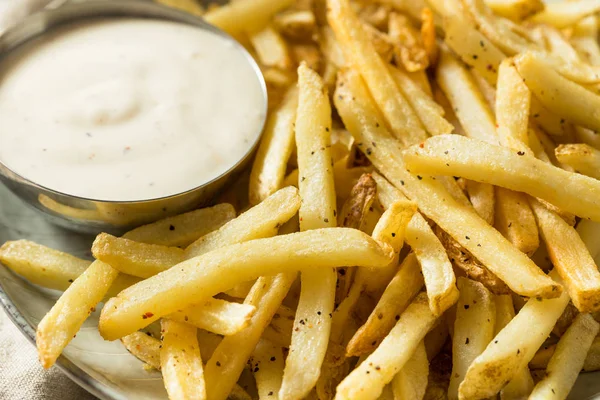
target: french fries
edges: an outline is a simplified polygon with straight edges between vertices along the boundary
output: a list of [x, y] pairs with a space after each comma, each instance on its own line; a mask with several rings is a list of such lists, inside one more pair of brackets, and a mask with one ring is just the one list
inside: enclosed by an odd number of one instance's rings
[[494, 187], [490, 185], [483, 183], [471, 181], [466, 181], [466, 189], [469, 196], [469, 199], [478, 215], [490, 225], [494, 225], [495, 215], [495, 202], [496, 204]]
[[524, 150], [529, 141], [528, 136], [529, 114], [531, 99], [531, 93], [518, 73], [511, 59], [506, 59], [500, 64], [498, 76], [497, 93], [495, 108], [497, 127], [496, 131], [500, 142], [503, 146], [519, 150]]
[[431, 138], [424, 142], [423, 147], [413, 146], [403, 153], [405, 163], [414, 173], [459, 176], [485, 183], [489, 183], [513, 190], [527, 193], [533, 196], [541, 198], [562, 209], [584, 218], [600, 221], [600, 182], [594, 179], [560, 169], [519, 152], [456, 135], [444, 135]]
[[209, 23], [218, 27], [228, 33], [234, 36], [238, 36], [243, 33], [256, 32], [268, 24], [270, 17], [279, 11], [288, 7], [293, 3], [293, 0], [278, 0], [274, 2], [270, 0], [250, 1], [241, 0], [243, 1], [234, 1], [224, 6], [212, 9], [204, 14], [204, 19]]
[[403, 367], [392, 380], [392, 386], [393, 394], [395, 399], [401, 399], [412, 400], [423, 399], [427, 388], [429, 369], [429, 363], [425, 349], [425, 345], [422, 341], [416, 348], [413, 354]]
[[412, 25], [410, 21], [406, 16], [392, 12], [389, 17], [388, 34], [395, 46], [395, 60], [397, 65], [402, 65], [409, 73], [426, 69], [429, 65], [429, 58], [420, 34]]
[[600, 173], [598, 169], [600, 166], [600, 151], [586, 144], [566, 144], [564, 145], [559, 145], [555, 150], [555, 154], [559, 162], [567, 165], [573, 168], [575, 172], [577, 172], [592, 177], [596, 179], [600, 179]]
[[266, 67], [276, 67], [283, 70], [291, 68], [292, 64], [292, 60], [286, 43], [277, 31], [272, 26], [268, 26], [263, 29], [255, 33], [250, 36], [250, 41], [257, 55], [257, 57], [261, 64]]
[[539, 240], [538, 227], [533, 213], [528, 203], [527, 196], [522, 193], [512, 191], [497, 186], [495, 189], [496, 198], [494, 227], [516, 247], [521, 251], [529, 255], [533, 254], [539, 246]]
[[560, 28], [564, 28], [572, 25], [589, 15], [597, 13], [600, 9], [600, 4], [593, 0], [577, 0], [579, 1], [567, 2], [559, 2], [546, 4], [543, 10], [532, 17], [531, 20], [538, 23], [545, 23]]
[[516, 21], [524, 20], [525, 19], [544, 10], [545, 6], [543, 0], [486, 0], [486, 4], [497, 14], [503, 17]]
[[282, 348], [271, 343], [263, 339], [257, 345], [250, 360], [250, 365], [253, 370], [260, 400], [272, 398], [278, 393], [281, 386], [284, 364], [284, 358]]
[[161, 370], [166, 389], [170, 399], [177, 400], [197, 399], [202, 400], [206, 399], [206, 390], [203, 373], [203, 366], [198, 344], [198, 340], [196, 334], [196, 328], [190, 326], [184, 323], [166, 320], [162, 320], [161, 324], [163, 332], [162, 345], [160, 352], [160, 358]]
[[121, 341], [125, 348], [133, 355], [151, 367], [157, 370], [161, 370], [161, 362], [160, 358], [161, 346], [161, 341], [143, 332], [138, 331], [123, 337]]
[[583, 366], [589, 349], [600, 328], [600, 326], [590, 314], [579, 314], [575, 319], [573, 323], [559, 341], [546, 369], [546, 373], [543, 379], [537, 383], [529, 398], [534, 400], [537, 399], [545, 399], [553, 397], [562, 398], [566, 398], [575, 382], [579, 373]]

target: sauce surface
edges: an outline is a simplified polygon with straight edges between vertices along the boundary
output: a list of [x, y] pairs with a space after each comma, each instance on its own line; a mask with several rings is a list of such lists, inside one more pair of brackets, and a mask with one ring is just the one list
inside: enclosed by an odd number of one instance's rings
[[62, 26], [23, 45], [0, 61], [0, 161], [19, 175], [45, 187], [72, 195], [100, 200], [136, 201], [162, 197], [190, 190], [217, 177], [235, 165], [247, 152], [259, 135], [265, 112], [261, 83], [245, 55], [233, 42], [214, 33], [176, 22], [130, 18], [94, 20]]

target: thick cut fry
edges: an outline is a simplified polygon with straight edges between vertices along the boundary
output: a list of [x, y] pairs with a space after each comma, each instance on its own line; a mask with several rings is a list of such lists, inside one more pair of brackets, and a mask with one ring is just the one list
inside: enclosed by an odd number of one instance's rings
[[[298, 158], [299, 188], [302, 203], [299, 210], [300, 224], [300, 231], [336, 226], [336, 197], [333, 174], [333, 161], [330, 154], [331, 128], [331, 108], [324, 84], [318, 74], [303, 64], [298, 68], [299, 101], [295, 127]], [[321, 270], [305, 271], [301, 272], [301, 291], [294, 324], [298, 329], [294, 329], [279, 396], [288, 399], [302, 399], [314, 387], [318, 379], [327, 348], [331, 327], [331, 320], [329, 316], [334, 310], [337, 274], [334, 269], [325, 268]], [[309, 326], [299, 329], [309, 320]], [[342, 266], [351, 264], [337, 264]]]
[[544, 2], [541, 0], [485, 0], [486, 4], [498, 15], [515, 21], [521, 21], [543, 10], [544, 8]]
[[283, 353], [281, 347], [275, 345], [267, 340], [261, 339], [254, 350], [250, 362], [250, 366], [253, 370], [259, 396], [259, 400], [271, 400], [275, 398], [280, 389], [283, 375], [284, 361]]
[[[528, 257], [516, 249], [494, 229], [486, 224], [476, 213], [459, 204], [434, 180], [426, 176], [415, 176], [407, 172], [402, 161], [398, 157], [397, 146], [394, 140], [383, 126], [373, 103], [361, 79], [355, 72], [347, 71], [340, 74], [334, 99], [339, 113], [347, 128], [358, 142], [369, 143], [375, 142], [377, 147], [369, 147], [370, 151], [365, 150], [370, 160], [395, 186], [403, 191], [409, 198], [417, 203], [420, 210], [451, 235], [489, 269], [503, 280], [516, 292], [523, 295], [555, 297], [560, 295], [562, 288], [543, 274]], [[431, 139], [451, 137], [456, 135], [442, 135]]]
[[600, 3], [595, 0], [577, 0], [579, 1], [565, 2], [552, 2], [546, 4], [544, 10], [534, 15], [531, 19], [533, 22], [551, 25], [557, 28], [565, 28], [575, 24], [582, 19], [589, 15], [598, 13], [600, 10]]
[[223, 246], [225, 244], [239, 243], [248, 240], [276, 235], [279, 228], [293, 216], [298, 211], [300, 204], [300, 199], [297, 188], [287, 187], [277, 191], [262, 202], [223, 226], [219, 229], [200, 238], [186, 248], [186, 258], [191, 258]]
[[260, 339], [262, 333], [275, 313], [288, 292], [297, 274], [293, 273], [285, 273], [270, 277], [263, 277], [259, 278], [245, 301], [246, 304], [254, 305], [257, 310], [248, 327], [234, 335], [225, 337], [217, 347], [206, 365], [205, 375], [207, 384], [207, 394], [209, 400], [225, 400], [231, 391]]
[[204, 19], [209, 23], [216, 26], [234, 36], [250, 32], [255, 32], [266, 26], [270, 18], [279, 11], [289, 7], [293, 2], [293, 0], [279, 0], [275, 1], [269, 0], [241, 0], [231, 2], [223, 6], [210, 10], [204, 15]]
[[294, 127], [297, 105], [297, 92], [296, 88], [291, 88], [278, 108], [270, 114], [251, 170], [249, 186], [249, 199], [251, 204], [258, 204], [276, 191], [282, 187], [288, 160], [292, 152], [294, 144]]
[[533, 400], [555, 398], [563, 399], [567, 397], [577, 378], [579, 373], [583, 366], [589, 349], [595, 337], [598, 333], [600, 326], [590, 314], [579, 314], [575, 319], [573, 323], [561, 338], [557, 345], [554, 353], [548, 364], [544, 378], [538, 382], [529, 398]]
[[412, 25], [409, 19], [404, 15], [392, 12], [389, 17], [388, 34], [395, 47], [395, 57], [396, 65], [401, 65], [409, 72], [424, 70], [429, 66], [429, 59], [428, 54], [424, 46], [421, 35]]
[[448, 50], [442, 50], [440, 57], [440, 61], [436, 70], [436, 80], [444, 92], [467, 135], [470, 137], [496, 144], [498, 141], [495, 131], [495, 122], [492, 113], [472, 77], [469, 73], [453, 55]]
[[449, 400], [459, 399], [458, 388], [473, 360], [483, 352], [493, 338], [496, 315], [496, 310], [494, 296], [480, 283], [462, 277], [456, 280], [460, 294], [456, 309], [456, 319], [454, 325], [454, 333], [452, 339], [452, 372], [448, 394]]
[[500, 142], [503, 146], [519, 150], [523, 150], [529, 142], [528, 137], [529, 114], [531, 99], [531, 93], [514, 66], [511, 59], [506, 59], [501, 64], [499, 69], [495, 109], [497, 125], [497, 131]]
[[[564, 291], [559, 298], [548, 299], [531, 298], [519, 312], [493, 339], [482, 354], [475, 359], [469, 368], [464, 379], [459, 388], [459, 397], [464, 399], [475, 398], [486, 398], [494, 395], [500, 391], [502, 387], [526, 366], [549, 335], [554, 325], [569, 302], [568, 292]], [[560, 279], [556, 272], [551, 272], [550, 277]]]
[[501, 50], [497, 47], [472, 25], [461, 17], [451, 16], [444, 19], [445, 42], [460, 58], [464, 63], [473, 68], [492, 85], [496, 84], [499, 66], [505, 57]]
[[123, 337], [121, 341], [125, 348], [133, 355], [150, 366], [158, 370], [161, 370], [160, 354], [161, 350], [161, 341], [143, 332], [138, 331]]
[[268, 67], [276, 67], [285, 70], [292, 67], [292, 62], [286, 42], [272, 26], [268, 26], [263, 29], [251, 35], [249, 39], [255, 51], [261, 65]]
[[44, 317], [37, 327], [36, 336], [36, 343], [41, 364], [46, 369], [52, 366], [64, 348], [76, 334], [83, 323], [102, 299], [118, 275], [118, 271], [100, 261], [94, 261], [67, 289], [52, 308]]
[[346, 228], [329, 228], [264, 239], [260, 239], [229, 246], [186, 261], [169, 270], [139, 283], [125, 290], [107, 303], [101, 316], [99, 329], [105, 338], [113, 340], [146, 326], [160, 317], [199, 302], [206, 298], [235, 286], [235, 284], [255, 279], [259, 276], [276, 274], [280, 272], [293, 272], [307, 268], [331, 268], [341, 265], [355, 265], [373, 267], [387, 266], [393, 257], [393, 251], [385, 244], [378, 244], [362, 232]]
[[408, 100], [429, 134], [433, 136], [441, 134], [448, 134], [452, 132], [453, 126], [443, 117], [444, 113], [444, 109], [439, 105], [407, 75], [398, 69], [391, 66], [388, 66], [396, 83]]
[[596, 131], [600, 131], [600, 115], [597, 111], [600, 106], [600, 97], [562, 76], [557, 72], [547, 66], [539, 56], [533, 53], [526, 53], [515, 57], [515, 65], [522, 78], [531, 91], [544, 107], [561, 117], [580, 125]]
[[[582, 370], [589, 372], [600, 370], [600, 337], [595, 337], [587, 353]], [[529, 363], [529, 367], [535, 370], [546, 369], [549, 361], [556, 349], [556, 344], [545, 346], [540, 349]]]
[[406, 364], [427, 333], [435, 324], [436, 318], [429, 309], [427, 296], [423, 293], [416, 297], [404, 312], [400, 316], [394, 327], [373, 353], [369, 356], [338, 385], [335, 400], [341, 400], [346, 399], [350, 400], [359, 399], [364, 400], [377, 399], [383, 389]]
[[210, 207], [196, 210], [175, 216], [166, 218], [151, 224], [145, 225], [130, 231], [123, 235], [124, 238], [143, 243], [177, 247], [183, 247], [187, 246], [199, 238], [219, 228], [236, 216], [235, 210], [231, 204], [223, 203]]
[[552, 212], [534, 199], [530, 199], [530, 203], [537, 219], [541, 234], [545, 242], [551, 260], [564, 282], [571, 299], [580, 312], [592, 312], [600, 309], [600, 273], [592, 257], [575, 229], [569, 225], [555, 213]]
[[201, 400], [206, 399], [206, 390], [203, 372], [203, 366], [196, 334], [196, 328], [180, 322], [165, 320], [161, 320], [163, 334], [162, 345], [160, 353], [161, 370], [165, 387], [170, 400]]
[[600, 181], [578, 174], [566, 171], [516, 151], [455, 135], [443, 135], [428, 139], [421, 146], [414, 146], [403, 152], [405, 164], [415, 173], [458, 176], [480, 182], [487, 183], [526, 193], [545, 200], [562, 209], [584, 218], [600, 221]]
[[422, 341], [417, 347], [411, 357], [393, 379], [392, 384], [394, 399], [411, 400], [419, 400], [423, 399], [427, 388], [429, 371], [429, 363], [424, 343]]
[[402, 313], [421, 289], [423, 285], [423, 278], [419, 271], [419, 264], [414, 254], [411, 254], [406, 257], [397, 273], [387, 287], [365, 324], [357, 331], [348, 344], [346, 351], [347, 356], [358, 356], [369, 353], [374, 350], [390, 331]]
[[351, 9], [348, 0], [328, 0], [328, 20], [334, 31], [338, 40], [344, 51], [345, 56], [356, 69], [360, 71], [392, 131], [396, 138], [405, 146], [416, 143], [424, 139], [427, 135], [415, 113], [400, 91], [383, 60], [377, 54], [371, 43], [367, 40], [358, 19]]
[[90, 262], [60, 251], [49, 248], [27, 240], [7, 241], [0, 248], [0, 260], [4, 265], [33, 283], [48, 288], [60, 290], [66, 290], [73, 281], [84, 272], [90, 264]]
[[534, 215], [529, 205], [527, 197], [525, 194], [508, 190], [500, 187], [495, 188], [496, 197], [495, 220], [494, 225], [498, 231], [522, 252], [531, 255], [536, 251], [539, 246], [539, 238], [538, 229]]
[[577, 172], [600, 180], [600, 151], [586, 144], [566, 144], [564, 145], [559, 145], [555, 150], [555, 154], [559, 162], [570, 166]]
[[246, 327], [255, 311], [255, 307], [250, 305], [234, 303], [219, 299], [210, 298], [201, 303], [187, 308], [183, 310], [179, 310], [164, 317], [178, 322], [184, 322], [199, 328], [221, 335], [231, 335], [236, 333]]
[[494, 187], [490, 185], [478, 182], [471, 181], [467, 181], [466, 185], [466, 189], [469, 196], [469, 199], [478, 215], [489, 224], [493, 226], [495, 219], [495, 198]]

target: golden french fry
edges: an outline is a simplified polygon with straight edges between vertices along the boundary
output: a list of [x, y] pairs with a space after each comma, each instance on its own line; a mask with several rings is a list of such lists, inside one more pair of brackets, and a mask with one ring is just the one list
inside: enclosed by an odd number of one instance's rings
[[435, 65], [437, 61], [439, 53], [437, 42], [436, 33], [435, 18], [433, 13], [430, 8], [424, 7], [421, 13], [421, 38], [423, 45], [428, 57], [430, 65]]
[[594, 130], [600, 130], [600, 117], [595, 112], [600, 106], [600, 97], [562, 76], [557, 72], [547, 66], [537, 54], [531, 53], [525, 53], [514, 58], [516, 68], [526, 84], [543, 106], [557, 115], [575, 123]]
[[460, 277], [456, 280], [460, 294], [456, 308], [456, 319], [454, 325], [452, 341], [452, 372], [448, 394], [450, 400], [459, 399], [458, 389], [470, 365], [485, 349], [494, 336], [494, 328], [496, 321], [496, 310], [494, 296], [479, 282]]
[[256, 346], [250, 360], [250, 366], [254, 373], [259, 396], [259, 400], [263, 400], [272, 399], [280, 390], [283, 375], [284, 361], [282, 348], [262, 338]]
[[[585, 359], [582, 370], [588, 372], [600, 370], [600, 337], [595, 337]], [[536, 354], [530, 362], [529, 365], [533, 370], [545, 369], [556, 348], [556, 344], [547, 346], [543, 346]]]
[[[399, 158], [396, 142], [382, 125], [375, 106], [359, 76], [354, 71], [346, 71], [340, 74], [335, 97], [336, 107], [346, 126], [359, 143], [376, 143], [378, 146], [366, 146], [365, 152], [376, 168], [380, 171], [398, 188], [419, 205], [420, 210], [450, 234], [489, 269], [503, 280], [516, 292], [522, 295], [556, 297], [561, 293], [562, 288], [542, 273], [528, 257], [516, 249], [494, 229], [486, 224], [476, 213], [460, 205], [434, 180], [426, 176], [416, 176], [407, 172], [403, 163]], [[442, 135], [429, 139], [452, 137], [458, 135]]]
[[401, 93], [383, 60], [378, 56], [370, 41], [366, 40], [361, 23], [352, 10], [347, 0], [328, 0], [328, 20], [344, 52], [346, 58], [360, 71], [389, 125], [394, 136], [405, 145], [417, 143], [427, 136], [418, 118], [408, 102]]
[[[303, 64], [298, 69], [299, 102], [295, 127], [298, 158], [299, 182], [299, 190], [302, 201], [299, 211], [301, 232], [319, 228], [332, 227], [337, 225], [336, 214], [337, 210], [333, 171], [333, 163], [329, 147], [331, 140], [331, 108], [324, 84], [318, 74]], [[290, 352], [287, 358], [279, 397], [299, 399], [307, 395], [317, 382], [328, 344], [331, 327], [330, 314], [334, 309], [337, 276], [334, 269], [325, 268], [321, 270], [305, 271], [301, 272], [301, 291], [294, 324], [298, 326], [310, 320], [313, 329], [295, 329], [292, 334]], [[342, 266], [351, 264], [337, 264]]]
[[235, 1], [209, 11], [204, 15], [204, 19], [209, 23], [216, 26], [234, 36], [244, 33], [255, 32], [266, 26], [270, 18], [279, 11], [289, 7], [293, 2], [293, 0], [279, 0], [275, 1], [269, 0], [242, 0]]
[[547, 24], [559, 28], [565, 28], [575, 24], [582, 19], [589, 15], [598, 13], [600, 10], [600, 4], [594, 0], [577, 0], [579, 1], [567, 2], [547, 3], [542, 11], [534, 15], [531, 19], [534, 22]]
[[544, 10], [544, 2], [541, 0], [486, 0], [486, 4], [498, 15], [515, 21], [520, 21], [540, 12]]
[[478, 182], [468, 180], [466, 183], [466, 187], [469, 199], [478, 215], [490, 225], [494, 225], [495, 215], [495, 198], [494, 187], [490, 185]]
[[125, 348], [133, 355], [150, 366], [158, 370], [161, 370], [160, 354], [161, 350], [161, 341], [143, 332], [137, 331], [129, 335], [122, 337], [121, 341]]
[[231, 204], [224, 203], [213, 206], [196, 210], [175, 216], [163, 219], [151, 224], [141, 226], [130, 231], [123, 235], [124, 238], [143, 243], [167, 246], [182, 247], [187, 246], [199, 238], [219, 228], [236, 216], [235, 210]]
[[403, 153], [405, 163], [414, 173], [459, 176], [480, 182], [487, 183], [526, 193], [545, 200], [562, 209], [584, 218], [600, 221], [600, 181], [555, 167], [520, 152], [488, 144], [484, 142], [455, 135], [442, 135], [428, 139], [422, 146], [413, 146]]
[[497, 186], [495, 189], [496, 197], [495, 216], [494, 227], [515, 246], [521, 251], [529, 255], [533, 254], [539, 246], [539, 240], [538, 227], [536, 223], [535, 217], [529, 205], [527, 197], [525, 194], [508, 190]]
[[593, 65], [600, 65], [600, 48], [597, 41], [598, 29], [598, 24], [596, 16], [592, 15], [580, 20], [575, 26], [573, 30], [573, 34], [570, 40], [573, 46], [578, 52], [581, 58]]
[[594, 339], [598, 333], [600, 326], [590, 314], [579, 314], [575, 319], [573, 323], [561, 338], [557, 345], [554, 354], [548, 363], [545, 376], [535, 387], [529, 398], [533, 400], [541, 399], [546, 399], [554, 397], [561, 398], [566, 398], [575, 383], [580, 371], [584, 365], [585, 359]]
[[289, 38], [297, 40], [303, 40], [310, 39], [316, 27], [316, 21], [314, 13], [310, 10], [289, 10], [275, 15], [273, 22], [281, 34]]
[[393, 395], [394, 399], [418, 400], [423, 398], [427, 389], [429, 369], [429, 363], [424, 343], [422, 341], [417, 347], [411, 357], [393, 379], [392, 384]]
[[272, 26], [269, 25], [259, 31], [250, 35], [249, 39], [256, 53], [258, 60], [263, 66], [270, 67], [276, 67], [284, 70], [292, 68], [292, 60], [290, 56], [287, 44], [281, 36]]
[[[199, 302], [206, 298], [235, 286], [235, 284], [255, 279], [259, 276], [276, 274], [280, 272], [293, 272], [307, 268], [331, 268], [341, 265], [355, 265], [373, 267], [387, 266], [393, 257], [392, 250], [385, 244], [378, 244], [365, 234], [348, 228], [327, 228], [271, 238], [254, 240], [229, 246], [180, 263], [176, 267], [141, 282], [125, 290], [107, 303], [102, 312], [99, 328], [102, 335], [109, 340], [117, 339], [149, 324], [160, 317]], [[286, 263], [281, 263], [282, 256], [286, 259]]]
[[[482, 354], [475, 359], [467, 371], [465, 378], [459, 388], [459, 398], [485, 398], [497, 394], [505, 384], [509, 381], [526, 366], [549, 335], [554, 325], [569, 302], [569, 297], [566, 291], [557, 298], [549, 299], [531, 298], [519, 312], [493, 339]], [[561, 280], [554, 270], [550, 275], [554, 279]], [[522, 332], [527, 332], [526, 336]]]
[[528, 88], [517, 71], [511, 59], [505, 59], [500, 65], [498, 75], [497, 92], [495, 110], [497, 125], [497, 133], [499, 141], [503, 146], [518, 150], [524, 150], [529, 142], [528, 137], [529, 115], [531, 99], [531, 94]]
[[[565, 118], [550, 111], [545, 107], [542, 104], [535, 96], [532, 96], [530, 102], [530, 121], [534, 122], [529, 128], [535, 130], [535, 126], [537, 125], [550, 135], [555, 136], [572, 136], [573, 128], [572, 124], [565, 119]], [[536, 132], [540, 131], [538, 128]]]
[[541, 235], [545, 242], [551, 260], [564, 282], [571, 299], [580, 312], [592, 312], [600, 309], [600, 273], [592, 257], [575, 229], [569, 225], [560, 217], [546, 208], [534, 199], [530, 199], [530, 204], [536, 216]]
[[249, 186], [249, 199], [251, 204], [258, 204], [283, 186], [283, 182], [288, 162], [294, 146], [294, 126], [297, 104], [297, 92], [296, 88], [290, 88], [279, 107], [270, 114], [251, 170]]
[[413, 72], [426, 69], [429, 65], [429, 59], [428, 54], [423, 42], [420, 32], [415, 29], [409, 19], [404, 15], [392, 12], [389, 17], [388, 34], [395, 46], [395, 57], [396, 65], [402, 65], [408, 72]]
[[435, 324], [436, 318], [429, 309], [427, 296], [423, 293], [416, 297], [408, 307], [400, 316], [394, 327], [372, 354], [371, 354], [337, 386], [336, 400], [349, 399], [360, 399], [364, 400], [377, 399], [383, 389], [406, 364], [427, 333]]
[[577, 226], [576, 230], [582, 240], [586, 246], [591, 256], [595, 259], [600, 252], [600, 226], [597, 222], [586, 220], [581, 220]]
[[203, 372], [203, 366], [196, 334], [196, 328], [180, 322], [166, 320], [162, 320], [161, 324], [163, 335], [160, 357], [161, 368], [164, 384], [170, 400], [203, 400], [207, 398]]
[[398, 271], [385, 290], [377, 304], [364, 325], [359, 328], [348, 344], [346, 351], [347, 356], [359, 356], [373, 351], [386, 336], [390, 331], [402, 313], [421, 289], [423, 285], [423, 277], [419, 272], [419, 265], [415, 255], [411, 253], [405, 258]]
[[560, 163], [568, 165], [573, 168], [577, 172], [592, 177], [596, 179], [600, 179], [600, 151], [586, 144], [565, 144], [563, 145], [559, 145], [555, 150], [555, 155]]
[[363, 23], [362, 26], [365, 33], [371, 42], [375, 50], [380, 56], [384, 61], [389, 62], [392, 60], [394, 49], [394, 45], [390, 37], [376, 28], [366, 23]]

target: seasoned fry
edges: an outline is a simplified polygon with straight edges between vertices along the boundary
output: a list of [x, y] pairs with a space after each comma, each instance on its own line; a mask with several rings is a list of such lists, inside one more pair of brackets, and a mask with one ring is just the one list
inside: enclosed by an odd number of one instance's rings
[[600, 4], [594, 0], [577, 0], [579, 1], [565, 2], [556, 2], [546, 4], [543, 10], [532, 17], [531, 20], [538, 23], [544, 23], [559, 28], [565, 28], [575, 24], [582, 19], [589, 15], [598, 13], [600, 10]]
[[553, 397], [562, 398], [566, 398], [574, 384], [580, 371], [583, 367], [586, 356], [591, 345], [600, 328], [600, 325], [588, 314], [579, 314], [575, 319], [573, 323], [561, 338], [557, 345], [554, 353], [548, 364], [544, 378], [538, 382], [529, 398], [532, 399], [547, 399]]
[[248, 33], [257, 32], [267, 24], [272, 15], [290, 6], [294, 0], [279, 0], [275, 1], [269, 0], [241, 0], [239, 1], [234, 1], [220, 7], [211, 10], [204, 14], [204, 18], [207, 22], [220, 28], [233, 36], [237, 36], [243, 33]]
[[[139, 283], [125, 290], [107, 303], [102, 312], [99, 328], [102, 335], [109, 340], [117, 339], [149, 324], [162, 316], [199, 302], [206, 298], [235, 286], [235, 284], [255, 279], [259, 276], [276, 274], [285, 271], [292, 272], [309, 267], [314, 268], [331, 268], [341, 265], [355, 265], [371, 267], [380, 267], [387, 266], [393, 257], [392, 250], [386, 245], [381, 246], [361, 232], [346, 228], [327, 228], [265, 239], [259, 239], [226, 247], [183, 262], [173, 268]], [[281, 259], [285, 255], [287, 262], [282, 266]], [[172, 296], [175, 289], [177, 296]]]
[[[377, 142], [377, 147], [365, 152], [373, 163], [393, 184], [416, 202], [423, 213], [430, 217], [476, 257], [489, 269], [506, 282], [515, 292], [524, 295], [557, 297], [561, 292], [561, 287], [545, 276], [529, 258], [515, 248], [494, 229], [490, 227], [473, 212], [460, 205], [434, 180], [425, 176], [414, 176], [406, 171], [396, 152], [397, 145], [382, 125], [372, 101], [362, 82], [358, 76], [350, 71], [341, 74], [334, 98], [337, 109], [347, 128], [358, 141], [365, 143]], [[430, 139], [451, 137], [457, 135], [443, 135]], [[353, 95], [355, 100], [350, 102]]]
[[[329, 148], [331, 137], [331, 107], [323, 82], [317, 73], [302, 65], [298, 68], [299, 80], [299, 99], [296, 123], [296, 139], [299, 173], [299, 189], [302, 202], [299, 211], [301, 231], [337, 226], [336, 213], [337, 208], [331, 156]], [[283, 398], [299, 399], [307, 395], [317, 382], [328, 344], [331, 327], [331, 320], [329, 316], [334, 310], [336, 287], [336, 273], [334, 269], [326, 268], [319, 270], [301, 272], [301, 291], [295, 318], [295, 326], [299, 327], [308, 320], [312, 323], [305, 329], [294, 329], [279, 396]], [[352, 265], [343, 263], [336, 266]]]
[[496, 197], [495, 220], [494, 225], [496, 229], [516, 247], [524, 253], [531, 255], [536, 251], [539, 246], [539, 238], [538, 229], [534, 215], [528, 203], [527, 197], [525, 194], [508, 190], [500, 187], [495, 188]]
[[390, 331], [398, 319], [397, 318], [407, 307], [423, 286], [423, 278], [419, 271], [419, 264], [414, 254], [409, 254], [402, 263], [398, 271], [392, 280], [386, 288], [379, 301], [371, 313], [366, 323], [361, 327], [357, 331], [348, 344], [346, 351], [347, 356], [358, 356], [369, 353], [377, 347]]
[[[459, 397], [464, 398], [485, 398], [494, 395], [499, 392], [506, 382], [510, 381], [532, 358], [551, 332], [552, 328], [569, 302], [569, 296], [565, 290], [558, 298], [548, 299], [531, 298], [519, 312], [493, 339], [483, 353], [474, 360], [467, 371], [465, 378], [459, 388]], [[554, 279], [561, 279], [554, 270], [550, 275]], [[523, 332], [528, 332], [524, 336]]]
[[369, 356], [338, 385], [335, 400], [350, 399], [377, 399], [386, 384], [391, 382], [396, 373], [401, 370], [408, 361], [427, 333], [435, 324], [436, 318], [429, 309], [427, 296], [423, 293], [416, 297], [404, 312], [400, 316], [394, 327], [373, 353]]
[[452, 372], [448, 394], [449, 400], [454, 400], [459, 398], [458, 388], [473, 360], [483, 352], [494, 336], [494, 328], [496, 321], [496, 310], [494, 296], [480, 283], [461, 277], [456, 280], [460, 294], [458, 300], [452, 340]]
[[560, 163], [568, 165], [573, 168], [577, 172], [592, 177], [596, 179], [600, 179], [600, 151], [586, 144], [566, 144], [564, 145], [559, 145], [555, 150], [555, 155]]
[[206, 399], [206, 390], [203, 373], [203, 367], [196, 334], [196, 328], [180, 322], [166, 320], [162, 320], [161, 325], [163, 333], [162, 346], [160, 352], [160, 362], [163, 379], [169, 398], [173, 400], [197, 400], [201, 400]]
[[472, 181], [466, 181], [466, 187], [469, 199], [478, 215], [489, 224], [493, 226], [495, 218], [495, 198], [494, 187], [490, 185]]
[[427, 51], [424, 46], [422, 38], [420, 34], [412, 25], [409, 19], [404, 15], [392, 12], [389, 17], [388, 34], [395, 47], [395, 57], [396, 65], [402, 65], [409, 73], [426, 69], [429, 65], [429, 59]]
[[486, 0], [486, 4], [498, 15], [515, 21], [520, 21], [525, 19], [544, 10], [544, 2], [541, 0]]
[[269, 117], [251, 170], [249, 186], [249, 202], [254, 205], [259, 203], [282, 187], [288, 160], [292, 152], [295, 141], [294, 136], [294, 126], [297, 104], [297, 88], [290, 88], [286, 94], [281, 104]]
[[546, 65], [538, 55], [531, 53], [526, 53], [515, 57], [515, 64], [519, 73], [529, 88], [543, 106], [557, 115], [575, 123], [594, 130], [600, 130], [600, 117], [595, 112], [600, 105], [600, 97], [562, 76]]
[[121, 338], [121, 342], [128, 351], [136, 357], [148, 365], [158, 370], [161, 370], [160, 356], [161, 346], [161, 342], [153, 337], [142, 332], [138, 331]]
[[283, 353], [281, 347], [262, 339], [258, 343], [254, 351], [250, 360], [250, 367], [253, 368], [255, 378], [258, 391], [259, 399], [262, 400], [273, 399], [274, 395], [279, 392], [283, 375], [284, 361]]
[[[600, 370], [600, 337], [595, 337], [585, 359], [582, 370], [585, 371], [596, 371]], [[544, 346], [538, 351], [529, 364], [530, 368], [537, 370], [546, 368], [551, 357], [556, 349], [556, 344]]]
[[415, 400], [423, 399], [428, 383], [429, 367], [429, 363], [424, 343], [422, 341], [417, 347], [411, 357], [393, 379], [392, 384], [393, 393], [395, 399]]
[[534, 199], [530, 199], [531, 206], [535, 214], [542, 237], [546, 244], [551, 261], [563, 279], [571, 299], [580, 312], [592, 312], [600, 309], [600, 273], [591, 255], [575, 230], [556, 214], [550, 211]]
[[405, 163], [415, 173], [458, 176], [523, 192], [545, 200], [562, 209], [584, 218], [600, 221], [600, 182], [594, 179], [560, 169], [519, 152], [456, 135], [444, 135], [430, 138], [423, 143], [423, 147], [414, 146], [403, 153]]
[[328, 0], [328, 20], [344, 52], [345, 56], [357, 70], [361, 71], [369, 89], [380, 108], [395, 137], [405, 146], [419, 142], [427, 136], [415, 113], [396, 85], [393, 78], [382, 59], [377, 55], [371, 43], [366, 40], [362, 27], [347, 0]]
[[531, 94], [528, 88], [524, 83], [513, 64], [511, 59], [506, 59], [500, 64], [495, 109], [497, 125], [497, 132], [501, 145], [520, 151], [525, 149], [529, 141], [528, 136], [529, 114], [531, 99]]
[[367, 36], [372, 43], [375, 50], [381, 57], [384, 61], [389, 62], [391, 61], [394, 53], [395, 47], [388, 35], [380, 31], [374, 27], [368, 24], [363, 24], [363, 28]]

